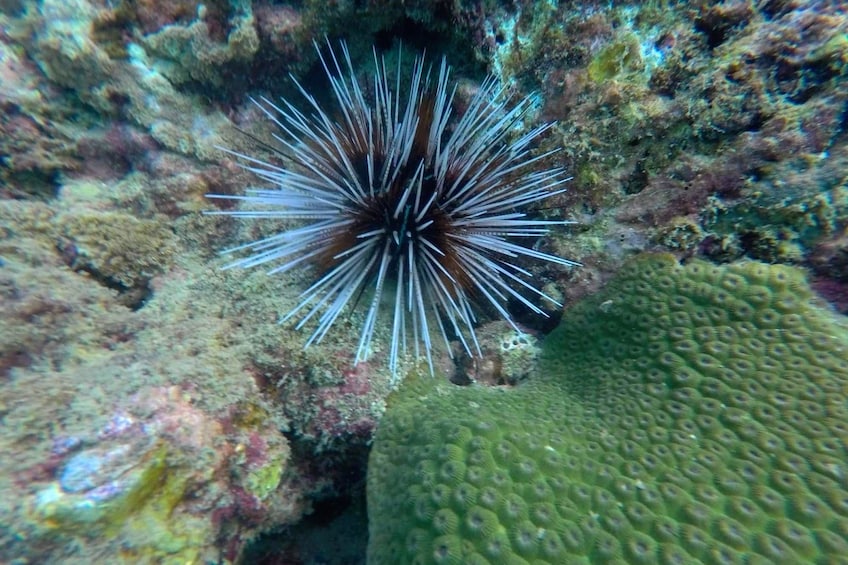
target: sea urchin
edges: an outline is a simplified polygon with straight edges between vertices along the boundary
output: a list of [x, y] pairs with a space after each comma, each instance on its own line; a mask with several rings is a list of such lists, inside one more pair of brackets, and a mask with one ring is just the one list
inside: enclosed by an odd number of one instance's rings
[[558, 304], [527, 281], [531, 274], [513, 261], [520, 255], [568, 266], [576, 263], [517, 244], [516, 238], [535, 239], [545, 234], [550, 225], [568, 222], [529, 219], [517, 209], [563, 191], [564, 174], [560, 168], [535, 168], [549, 153], [531, 157], [529, 146], [550, 124], [521, 133], [520, 126], [532, 104], [528, 97], [511, 105], [493, 77], [485, 81], [460, 117], [452, 111], [455, 89], [448, 87], [449, 68], [443, 59], [434, 85], [421, 57], [416, 60], [405, 101], [400, 99], [400, 64], [393, 79], [387, 71], [385, 60], [377, 56], [371, 96], [357, 80], [346, 45], [341, 45], [342, 63], [332, 49], [321, 60], [339, 109], [332, 117], [301, 84], [295, 82], [312, 110], [308, 116], [284, 99], [279, 106], [264, 98], [253, 101], [280, 130], [274, 151], [295, 163], [289, 168], [231, 151], [250, 170], [273, 187], [251, 189], [243, 196], [210, 193], [209, 198], [241, 200], [260, 209], [213, 212], [239, 217], [307, 220], [305, 224], [248, 244], [225, 250], [225, 254], [247, 251], [248, 255], [226, 266], [246, 268], [273, 262], [272, 274], [308, 264], [317, 268], [317, 278], [282, 322], [298, 317], [297, 329], [317, 318], [306, 346], [321, 340], [341, 314], [364, 298], [368, 302], [355, 361], [366, 359], [381, 309], [392, 309], [389, 364], [394, 374], [401, 350], [406, 350], [409, 331], [416, 358], [423, 351], [432, 372], [430, 325], [435, 323], [446, 343], [455, 335], [469, 354], [478, 353], [472, 297], [489, 304], [511, 323], [505, 304], [511, 297], [540, 315], [545, 313], [524, 294], [528, 292]]

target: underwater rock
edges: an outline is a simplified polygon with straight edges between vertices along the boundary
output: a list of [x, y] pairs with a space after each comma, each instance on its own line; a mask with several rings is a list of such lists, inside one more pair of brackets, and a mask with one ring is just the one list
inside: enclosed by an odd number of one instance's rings
[[60, 557], [70, 541], [82, 551], [123, 555], [126, 560], [146, 562], [177, 559], [183, 562], [219, 562], [222, 549], [228, 562], [234, 560], [252, 534], [268, 526], [293, 522], [304, 510], [296, 490], [288, 484], [289, 445], [280, 434], [258, 426], [241, 429], [238, 423], [258, 425], [257, 419], [222, 419], [192, 407], [190, 398], [176, 387], [143, 390], [117, 410], [101, 429], [85, 437], [61, 438], [48, 460], [18, 477], [21, 485], [32, 492], [24, 498], [25, 521], [15, 527], [31, 541], [17, 546], [17, 555]]

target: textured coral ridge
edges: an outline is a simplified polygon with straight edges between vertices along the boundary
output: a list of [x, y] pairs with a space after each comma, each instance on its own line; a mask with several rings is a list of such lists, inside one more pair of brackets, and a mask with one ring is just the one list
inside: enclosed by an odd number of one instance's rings
[[540, 375], [516, 389], [456, 387], [430, 379], [414, 379], [394, 398], [377, 434], [369, 468], [370, 563], [844, 563], [848, 552], [848, 466], [845, 447], [848, 436], [848, 330], [829, 313], [809, 303], [810, 292], [799, 270], [753, 263], [718, 268], [699, 261], [683, 267], [665, 255], [639, 259], [627, 266], [605, 291], [572, 309], [546, 343]]

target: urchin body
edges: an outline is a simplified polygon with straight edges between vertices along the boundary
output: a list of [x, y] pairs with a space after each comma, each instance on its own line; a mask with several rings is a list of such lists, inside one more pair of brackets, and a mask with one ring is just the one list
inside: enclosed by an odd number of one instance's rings
[[423, 351], [432, 372], [431, 319], [446, 342], [455, 335], [469, 354], [479, 353], [471, 296], [490, 304], [507, 320], [512, 321], [504, 305], [512, 297], [540, 315], [545, 313], [527, 297], [532, 294], [557, 304], [527, 281], [531, 275], [513, 261], [523, 256], [569, 266], [577, 263], [525, 247], [517, 242], [543, 236], [551, 225], [568, 222], [528, 219], [517, 209], [563, 191], [565, 178], [561, 169], [536, 169], [540, 160], [549, 154], [531, 157], [528, 146], [550, 126], [544, 125], [513, 138], [531, 105], [527, 98], [508, 108], [494, 79], [485, 81], [461, 117], [452, 116], [453, 91], [448, 89], [448, 68], [444, 60], [434, 82], [421, 59], [416, 61], [405, 101], [400, 99], [400, 67], [394, 79], [378, 57], [371, 98], [357, 81], [346, 46], [342, 46], [342, 62], [332, 50], [321, 59], [339, 108], [332, 116], [302, 87], [297, 85], [313, 111], [307, 116], [285, 100], [278, 106], [266, 99], [254, 102], [282, 132], [275, 135], [281, 153], [296, 164], [288, 169], [235, 152], [249, 170], [272, 185], [269, 189], [250, 189], [245, 196], [212, 194], [208, 197], [241, 200], [265, 209], [219, 212], [233, 217], [303, 219], [305, 225], [224, 252], [250, 252], [227, 267], [250, 267], [270, 263], [272, 274], [307, 265], [315, 267], [318, 277], [282, 321], [300, 317], [296, 327], [315, 324], [306, 346], [321, 340], [343, 312], [365, 298], [367, 306], [355, 362], [365, 360], [382, 309], [392, 309], [389, 364], [394, 373], [401, 352], [410, 344], [418, 358]]

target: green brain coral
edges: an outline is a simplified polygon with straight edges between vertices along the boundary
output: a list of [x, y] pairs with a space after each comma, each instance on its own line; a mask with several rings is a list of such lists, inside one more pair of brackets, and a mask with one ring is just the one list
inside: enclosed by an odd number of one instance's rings
[[829, 313], [811, 304], [811, 294], [799, 271], [754, 262], [719, 268], [699, 261], [681, 267], [670, 256], [648, 256], [632, 263], [600, 294], [571, 309], [545, 343], [539, 374], [515, 389], [458, 387], [430, 378], [411, 378], [392, 400], [376, 436], [369, 467], [368, 498], [370, 521], [369, 562], [375, 564], [420, 563], [504, 564], [547, 563], [840, 563], [848, 556], [848, 330]]

